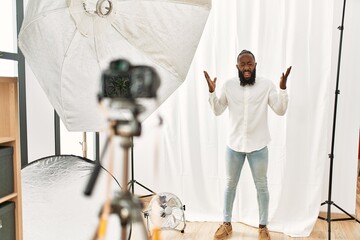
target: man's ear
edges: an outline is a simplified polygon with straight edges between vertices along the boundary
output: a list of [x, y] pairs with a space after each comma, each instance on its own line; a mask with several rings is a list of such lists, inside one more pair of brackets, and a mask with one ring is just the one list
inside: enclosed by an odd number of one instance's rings
[[240, 68], [239, 68], [238, 64], [236, 64], [236, 68], [240, 71]]

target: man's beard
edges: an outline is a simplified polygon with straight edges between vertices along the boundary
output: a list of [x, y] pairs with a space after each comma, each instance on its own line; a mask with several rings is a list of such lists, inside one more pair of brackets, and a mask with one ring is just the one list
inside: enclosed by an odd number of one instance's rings
[[240, 85], [243, 86], [249, 85], [253, 85], [255, 84], [256, 74], [256, 67], [251, 73], [251, 77], [249, 79], [245, 79], [242, 72], [239, 70], [238, 69], [238, 74], [240, 82]]

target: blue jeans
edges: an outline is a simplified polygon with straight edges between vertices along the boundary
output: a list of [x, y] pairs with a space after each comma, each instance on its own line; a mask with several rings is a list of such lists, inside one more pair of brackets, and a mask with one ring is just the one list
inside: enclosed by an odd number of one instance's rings
[[269, 195], [267, 183], [268, 152], [268, 147], [261, 148], [262, 149], [248, 153], [241, 152], [237, 152], [227, 147], [226, 154], [226, 187], [224, 197], [224, 203], [223, 214], [224, 222], [231, 222], [233, 205], [236, 192], [237, 186], [242, 168], [246, 157], [247, 157], [257, 192], [257, 198], [259, 209], [259, 224], [263, 225], [267, 225], [268, 221]]

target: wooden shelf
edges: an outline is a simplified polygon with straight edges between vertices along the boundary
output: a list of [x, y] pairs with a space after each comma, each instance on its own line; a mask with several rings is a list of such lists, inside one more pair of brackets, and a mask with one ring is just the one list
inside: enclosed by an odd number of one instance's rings
[[[19, 130], [18, 109], [18, 91], [17, 78], [13, 77], [0, 77], [0, 146], [11, 146], [13, 149], [13, 154], [12, 158], [13, 164], [14, 176], [13, 183], [14, 189], [13, 193], [7, 195], [0, 198], [0, 203], [3, 203], [7, 201], [11, 201], [15, 203], [15, 216], [16, 240], [23, 240], [22, 227], [22, 206], [21, 183], [21, 171], [20, 148]], [[0, 188], [4, 183], [0, 182]], [[0, 168], [2, 167], [0, 161]]]
[[0, 204], [7, 201], [10, 201], [17, 197], [17, 193], [13, 193], [11, 194], [10, 194], [4, 197], [0, 198]]
[[10, 143], [16, 140], [14, 137], [0, 137], [0, 144]]

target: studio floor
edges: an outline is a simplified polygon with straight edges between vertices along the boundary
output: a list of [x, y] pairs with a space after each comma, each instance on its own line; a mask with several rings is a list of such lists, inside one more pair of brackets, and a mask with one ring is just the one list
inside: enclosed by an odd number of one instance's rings
[[[213, 239], [213, 234], [221, 223], [217, 222], [187, 222], [186, 224], [185, 233], [180, 233], [179, 231], [169, 230], [163, 230], [161, 233], [161, 240], [208, 240]], [[350, 221], [337, 221], [331, 222], [331, 240], [360, 240], [360, 224], [352, 220]], [[271, 232], [272, 240], [278, 240], [295, 239], [299, 240], [328, 239], [328, 225], [327, 221], [318, 219], [310, 236], [305, 238], [292, 238], [281, 233]], [[257, 239], [258, 233], [258, 229], [241, 223], [233, 223], [233, 232], [232, 237], [227, 239], [234, 239], [250, 240]], [[359, 176], [357, 187], [357, 218], [360, 218], [360, 178]], [[335, 219], [339, 217], [347, 217], [342, 214], [333, 214], [332, 219]], [[320, 215], [325, 217], [326, 213]]]

